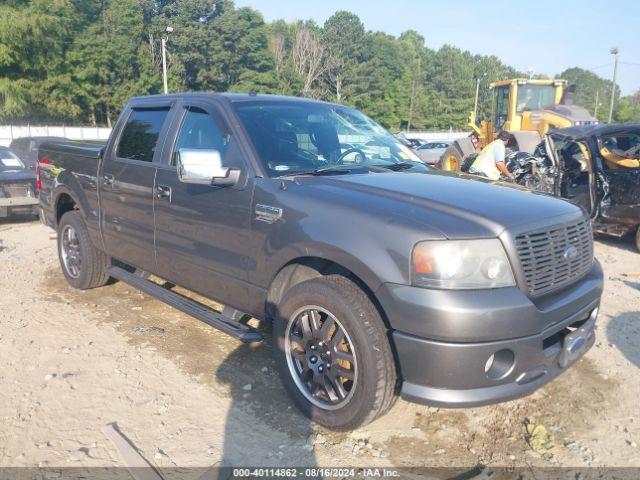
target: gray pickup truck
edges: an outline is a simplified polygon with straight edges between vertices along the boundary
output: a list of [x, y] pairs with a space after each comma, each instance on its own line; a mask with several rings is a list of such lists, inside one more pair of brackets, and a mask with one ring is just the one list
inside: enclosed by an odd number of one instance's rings
[[[564, 371], [593, 345], [595, 324], [603, 285], [602, 270], [594, 259], [591, 225], [583, 210], [571, 203], [511, 186], [431, 169], [386, 131], [364, 115], [344, 106], [304, 99], [250, 94], [180, 94], [134, 98], [126, 105], [105, 146], [68, 142], [46, 142], [39, 150], [40, 200], [45, 222], [58, 231], [58, 251], [63, 272], [72, 287], [84, 289], [100, 286], [113, 276], [245, 342], [260, 342], [266, 326], [271, 324], [274, 354], [285, 387], [304, 415], [331, 429], [353, 429], [386, 412], [399, 394], [408, 401], [447, 407], [470, 407], [526, 396]], [[171, 289], [171, 283], [226, 306], [221, 312]]]

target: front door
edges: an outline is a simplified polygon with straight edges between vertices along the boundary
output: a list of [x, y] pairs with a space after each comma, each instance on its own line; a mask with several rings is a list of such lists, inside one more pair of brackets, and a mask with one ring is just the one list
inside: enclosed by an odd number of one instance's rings
[[99, 175], [102, 229], [106, 252], [116, 259], [145, 270], [155, 271], [154, 232], [154, 216], [153, 212], [154, 184], [157, 162], [160, 157], [160, 139], [164, 138], [170, 107], [166, 106], [133, 108], [123, 114], [126, 118], [126, 122], [116, 127], [116, 141], [105, 153], [102, 169]]
[[[249, 174], [249, 166], [241, 152], [240, 143], [229, 127], [215, 104], [193, 102], [181, 104], [178, 109], [181, 118], [175, 139], [157, 173], [155, 208], [156, 255], [159, 273], [163, 278], [236, 308], [243, 309], [249, 302], [247, 286], [247, 268], [251, 267], [253, 255], [249, 248], [251, 236], [250, 224], [253, 180]], [[180, 148], [218, 150], [224, 166], [242, 170], [240, 180], [236, 186], [222, 186], [187, 184], [179, 181], [175, 165], [176, 153]]]
[[560, 176], [560, 196], [581, 207], [590, 214], [592, 210], [593, 180], [592, 169], [592, 159], [586, 144], [582, 142], [562, 140], [555, 143], [559, 159], [558, 165], [561, 167]]

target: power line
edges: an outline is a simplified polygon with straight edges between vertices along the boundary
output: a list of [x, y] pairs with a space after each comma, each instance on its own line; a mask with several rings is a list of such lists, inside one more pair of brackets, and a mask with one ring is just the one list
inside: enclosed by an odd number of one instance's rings
[[614, 62], [609, 62], [609, 63], [601, 65], [594, 67], [589, 68], [586, 70], [594, 70], [606, 67], [613, 65]]

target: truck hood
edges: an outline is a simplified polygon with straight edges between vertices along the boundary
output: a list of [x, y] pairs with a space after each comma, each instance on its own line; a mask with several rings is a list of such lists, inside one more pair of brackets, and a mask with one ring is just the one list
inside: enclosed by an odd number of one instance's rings
[[527, 190], [518, 186], [502, 182], [494, 182], [474, 176], [432, 171], [426, 173], [399, 172], [343, 175], [339, 176], [310, 178], [311, 183], [324, 183], [323, 189], [330, 189], [334, 195], [354, 199], [354, 195], [364, 195], [369, 198], [360, 204], [366, 204], [373, 214], [385, 212], [411, 219], [439, 231], [448, 238], [469, 238], [500, 235], [505, 229], [520, 230], [522, 226], [552, 225], [565, 221], [553, 217], [580, 218], [583, 214], [579, 208], [563, 200]]

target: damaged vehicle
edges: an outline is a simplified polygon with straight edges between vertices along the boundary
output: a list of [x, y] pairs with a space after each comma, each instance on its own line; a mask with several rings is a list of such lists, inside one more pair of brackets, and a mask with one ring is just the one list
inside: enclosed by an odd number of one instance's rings
[[37, 214], [39, 210], [36, 186], [36, 174], [25, 167], [25, 166], [15, 153], [5, 147], [0, 147], [0, 219], [15, 214]]
[[592, 218], [595, 232], [620, 237], [634, 234], [636, 246], [640, 251], [640, 124], [609, 124], [576, 126], [549, 132], [534, 153], [518, 152], [508, 155], [507, 164], [517, 183], [532, 189], [564, 198], [582, 207]]

